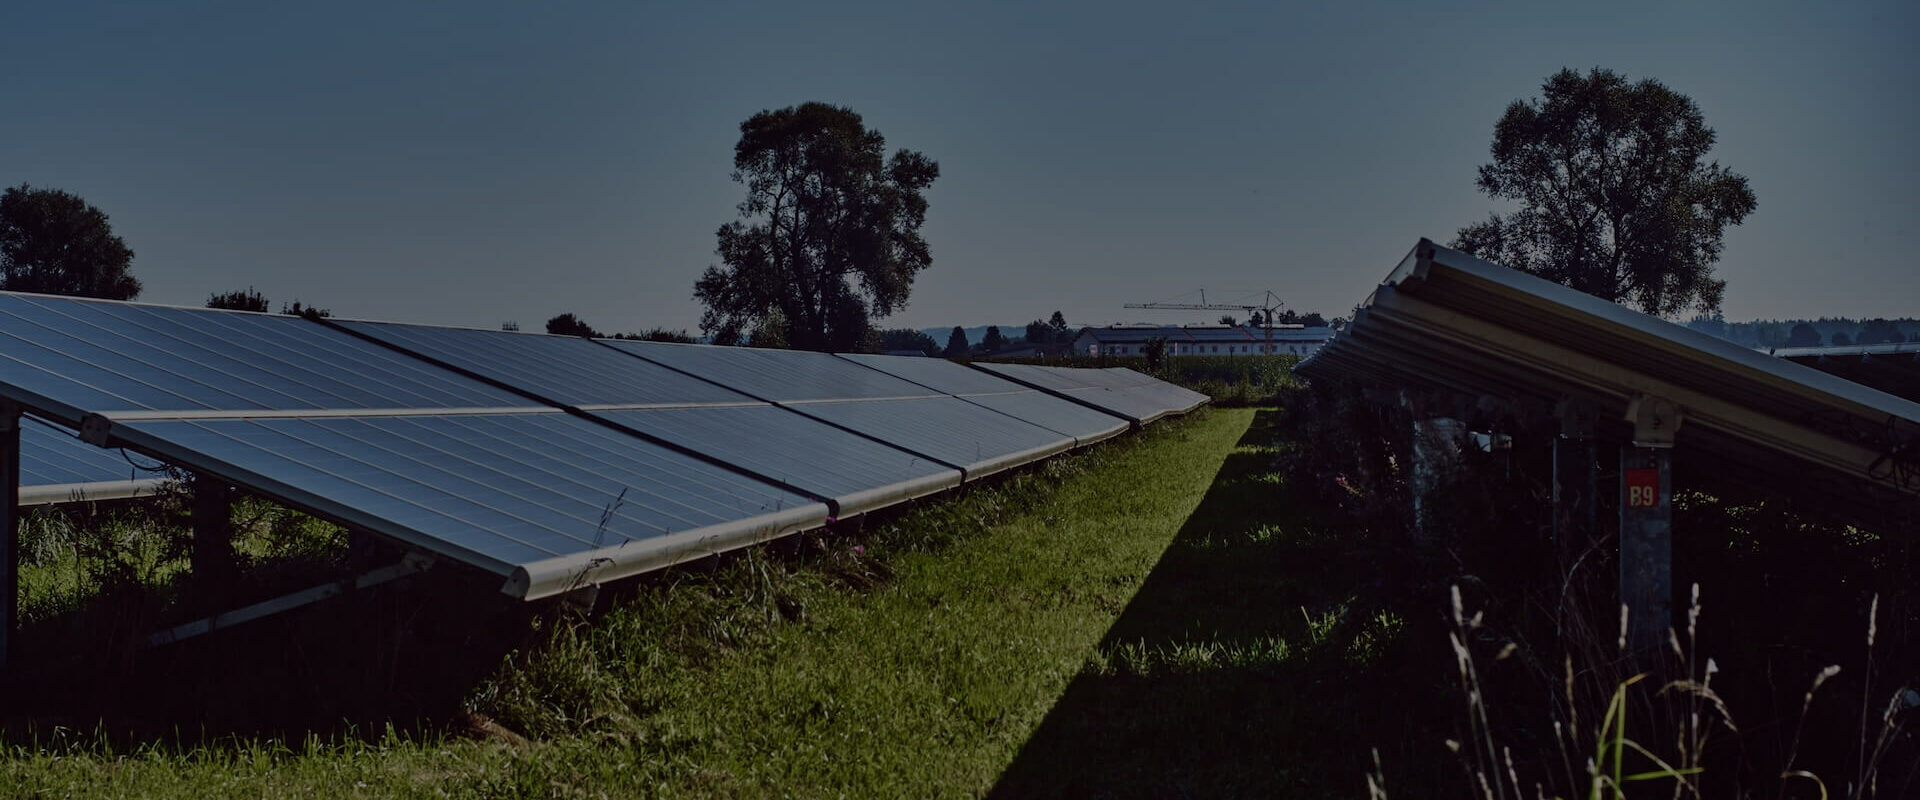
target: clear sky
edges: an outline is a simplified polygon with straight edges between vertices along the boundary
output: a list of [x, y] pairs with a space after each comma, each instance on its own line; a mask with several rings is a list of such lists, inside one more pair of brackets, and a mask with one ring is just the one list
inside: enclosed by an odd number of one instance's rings
[[146, 301], [200, 305], [210, 293], [253, 286], [277, 301], [300, 298], [347, 316], [536, 329], [549, 316], [571, 310], [605, 331], [696, 325], [691, 289], [742, 192], [728, 177], [739, 123], [755, 112], [815, 99], [853, 107], [894, 146], [919, 150], [942, 164], [926, 230], [935, 261], [888, 327], [1017, 322], [1063, 310], [1072, 323], [1204, 319], [1121, 309], [1206, 288], [1212, 299], [1272, 288], [1295, 310], [1346, 314], [1422, 235], [1443, 241], [1496, 207], [1471, 186], [1501, 111], [1565, 65], [1657, 78], [1695, 100], [1720, 136], [1715, 158], [1751, 179], [1759, 210], [1729, 235], [1722, 264], [1727, 318], [1920, 315], [1920, 155], [1920, 3], [1522, 3], [1443, 10], [1438, 3], [1083, 4], [441, 3], [40, 3], [4, 0], [0, 27], [0, 183], [66, 188], [105, 210], [134, 251]]

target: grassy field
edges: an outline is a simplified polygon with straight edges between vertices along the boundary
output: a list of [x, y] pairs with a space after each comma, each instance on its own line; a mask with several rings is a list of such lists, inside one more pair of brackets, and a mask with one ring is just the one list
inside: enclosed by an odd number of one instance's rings
[[1344, 553], [1274, 474], [1274, 410], [1213, 409], [893, 519], [640, 582], [589, 621], [535, 615], [521, 646], [496, 657], [443, 720], [186, 737], [201, 721], [182, 711], [139, 736], [41, 725], [16, 732], [0, 766], [0, 797], [304, 795], [502, 797], [694, 796], [1355, 796], [1375, 746], [1403, 765], [1421, 719], [1404, 698], [1419, 686], [1382, 670], [1404, 662], [1404, 621], [1377, 603], [1365, 553]]
[[[1338, 556], [1273, 475], [1273, 411], [1213, 410], [852, 534], [809, 538], [794, 552], [755, 552], [636, 586], [589, 623], [537, 616], [535, 632], [465, 693], [462, 713], [426, 726], [200, 737], [130, 736], [41, 725], [17, 736], [0, 769], [0, 795], [277, 795], [353, 790], [356, 795], [516, 797], [625, 795], [966, 796], [1355, 793], [1371, 742], [1343, 718], [1372, 711], [1329, 698], [1325, 687], [1360, 681], [1398, 637], [1400, 619], [1357, 602], [1367, 587], [1346, 585], [1357, 564]], [[200, 719], [172, 720], [191, 731]]]

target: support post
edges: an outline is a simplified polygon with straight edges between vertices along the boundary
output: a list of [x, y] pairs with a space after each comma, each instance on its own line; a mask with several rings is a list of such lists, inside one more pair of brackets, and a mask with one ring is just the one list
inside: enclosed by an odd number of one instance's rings
[[193, 530], [192, 567], [195, 595], [211, 605], [217, 605], [230, 595], [238, 572], [232, 547], [231, 490], [227, 484], [211, 477], [197, 474], [192, 479], [192, 524]]
[[1457, 419], [1436, 416], [1427, 418], [1417, 418], [1413, 421], [1411, 482], [1414, 537], [1417, 542], [1432, 543], [1439, 532], [1435, 530], [1434, 505], [1440, 500], [1439, 490], [1460, 466], [1461, 458], [1460, 446], [1465, 433], [1464, 425]]
[[0, 401], [0, 672], [8, 667], [17, 619], [19, 591], [18, 574], [19, 550], [18, 529], [20, 461], [20, 426], [21, 412], [18, 406], [10, 402]]
[[1561, 429], [1553, 444], [1553, 534], [1563, 567], [1571, 566], [1592, 542], [1597, 525], [1597, 457], [1593, 438], [1597, 411], [1592, 403], [1568, 399], [1555, 406]]
[[1666, 399], [1643, 395], [1630, 402], [1626, 418], [1635, 425], [1633, 442], [1620, 451], [1620, 601], [1628, 607], [1626, 641], [1630, 652], [1641, 654], [1654, 652], [1665, 642], [1671, 623], [1672, 591], [1671, 450], [1682, 416], [1678, 407]]

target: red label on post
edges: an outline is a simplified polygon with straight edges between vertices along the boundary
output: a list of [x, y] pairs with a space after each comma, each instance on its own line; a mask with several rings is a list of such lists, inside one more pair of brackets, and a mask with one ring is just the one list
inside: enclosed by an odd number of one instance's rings
[[1654, 468], [1634, 468], [1625, 471], [1626, 506], [1631, 507], [1657, 507], [1659, 503], [1659, 470]]

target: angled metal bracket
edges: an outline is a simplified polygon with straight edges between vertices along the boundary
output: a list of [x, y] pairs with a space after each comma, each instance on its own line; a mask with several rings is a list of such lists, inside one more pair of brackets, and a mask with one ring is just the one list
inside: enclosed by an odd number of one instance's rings
[[410, 552], [398, 563], [372, 570], [356, 577], [324, 584], [215, 615], [151, 634], [147, 642], [150, 647], [168, 644], [280, 613], [335, 597], [353, 590], [368, 588], [425, 571], [434, 565], [434, 556], [418, 552]]
[[1626, 411], [1626, 420], [1634, 425], [1633, 445], [1637, 447], [1670, 448], [1674, 446], [1675, 435], [1683, 422], [1684, 413], [1678, 405], [1663, 397], [1641, 394], [1631, 400]]

